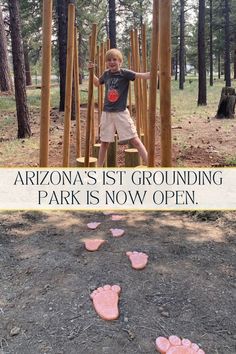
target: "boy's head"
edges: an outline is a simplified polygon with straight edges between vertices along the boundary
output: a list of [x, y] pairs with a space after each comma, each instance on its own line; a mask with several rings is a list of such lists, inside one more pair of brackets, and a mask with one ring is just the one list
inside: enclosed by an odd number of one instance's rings
[[108, 50], [105, 55], [105, 62], [108, 63], [114, 60], [114, 59], [118, 61], [120, 65], [121, 65], [123, 61], [123, 57], [121, 52], [119, 52], [121, 51], [115, 48], [111, 48], [113, 49]]

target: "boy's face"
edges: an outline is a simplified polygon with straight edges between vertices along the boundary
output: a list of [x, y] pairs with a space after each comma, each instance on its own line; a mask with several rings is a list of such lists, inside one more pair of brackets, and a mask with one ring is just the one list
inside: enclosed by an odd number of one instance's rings
[[115, 72], [119, 70], [121, 66], [122, 63], [121, 62], [119, 58], [115, 56], [113, 56], [108, 59], [107, 59], [106, 64], [107, 68], [112, 72]]

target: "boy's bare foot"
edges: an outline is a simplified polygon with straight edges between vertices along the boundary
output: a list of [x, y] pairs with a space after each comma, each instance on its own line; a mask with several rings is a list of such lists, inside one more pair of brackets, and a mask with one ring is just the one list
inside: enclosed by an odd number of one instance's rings
[[93, 301], [93, 304], [95, 309], [97, 313], [102, 319], [107, 320], [114, 320], [118, 318], [119, 316], [119, 311], [118, 307], [119, 295], [121, 291], [121, 290], [120, 286], [116, 285], [110, 286], [112, 285], [106, 285], [103, 287], [99, 287], [98, 289], [94, 290], [90, 296]]
[[88, 223], [87, 226], [89, 229], [95, 229], [102, 223], [98, 222], [90, 222], [92, 223]]
[[120, 237], [124, 235], [125, 231], [122, 229], [114, 228], [116, 229], [110, 229], [111, 232], [113, 237]]
[[131, 262], [132, 267], [135, 269], [142, 269], [146, 266], [148, 259], [148, 255], [144, 253], [140, 252], [135, 252], [137, 251], [129, 252], [131, 251], [127, 252], [126, 253], [126, 254], [129, 258]]
[[162, 354], [205, 354], [205, 352], [201, 349], [200, 349], [198, 345], [194, 343], [187, 339], [182, 339], [182, 340], [178, 337], [173, 335], [168, 338], [168, 339], [164, 337], [158, 337], [156, 340], [156, 349]]
[[99, 239], [89, 239], [91, 240], [86, 240], [85, 243], [85, 248], [89, 251], [95, 251], [99, 249], [102, 244], [106, 242], [105, 240]]

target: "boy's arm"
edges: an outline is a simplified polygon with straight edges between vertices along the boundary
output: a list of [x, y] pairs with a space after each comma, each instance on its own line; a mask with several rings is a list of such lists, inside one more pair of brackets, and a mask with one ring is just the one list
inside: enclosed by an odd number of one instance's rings
[[139, 78], [147, 80], [150, 79], [150, 72], [146, 72], [142, 73], [138, 72], [135, 72], [135, 78]]

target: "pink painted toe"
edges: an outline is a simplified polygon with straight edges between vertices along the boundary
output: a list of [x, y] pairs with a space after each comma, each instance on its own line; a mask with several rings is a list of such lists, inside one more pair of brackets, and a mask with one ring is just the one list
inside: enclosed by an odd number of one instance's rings
[[180, 346], [181, 344], [181, 339], [178, 337], [174, 335], [171, 335], [169, 338], [170, 344], [173, 346]]
[[182, 339], [182, 345], [186, 347], [191, 347], [191, 343], [192, 344], [190, 340], [188, 339]]
[[164, 337], [158, 337], [156, 340], [156, 349], [162, 354], [168, 353], [167, 352], [170, 347], [170, 343], [168, 339]]

